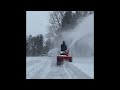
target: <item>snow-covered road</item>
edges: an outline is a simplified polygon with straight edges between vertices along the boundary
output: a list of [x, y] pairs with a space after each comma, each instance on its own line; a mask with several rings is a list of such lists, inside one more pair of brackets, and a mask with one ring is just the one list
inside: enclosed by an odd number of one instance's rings
[[26, 79], [92, 79], [89, 75], [84, 72], [79, 68], [75, 66], [75, 65], [70, 62], [63, 62], [65, 63], [61, 66], [57, 66], [56, 63], [56, 57], [27, 57], [26, 60]]

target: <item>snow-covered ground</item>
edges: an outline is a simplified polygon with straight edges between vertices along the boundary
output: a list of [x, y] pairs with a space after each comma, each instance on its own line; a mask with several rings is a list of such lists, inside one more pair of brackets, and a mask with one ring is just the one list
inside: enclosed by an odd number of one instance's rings
[[44, 56], [42, 57], [27, 57], [26, 60], [26, 79], [93, 79], [94, 77], [94, 70], [93, 72], [94, 66], [92, 58], [73, 58], [73, 62], [66, 62], [66, 60], [62, 66], [57, 66], [56, 63], [56, 57], [50, 57]]
[[73, 62], [70, 64], [72, 64], [83, 71], [84, 72], [92, 78], [94, 78], [94, 58], [92, 57], [81, 57], [79, 58], [73, 58]]

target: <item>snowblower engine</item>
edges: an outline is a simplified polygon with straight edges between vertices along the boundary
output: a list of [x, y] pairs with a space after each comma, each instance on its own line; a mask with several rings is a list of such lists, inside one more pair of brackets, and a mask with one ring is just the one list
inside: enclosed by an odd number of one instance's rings
[[67, 51], [60, 51], [60, 55], [57, 56], [57, 66], [60, 65], [62, 65], [64, 61], [65, 60], [71, 62], [72, 62], [72, 58], [69, 54], [69, 50], [65, 50]]

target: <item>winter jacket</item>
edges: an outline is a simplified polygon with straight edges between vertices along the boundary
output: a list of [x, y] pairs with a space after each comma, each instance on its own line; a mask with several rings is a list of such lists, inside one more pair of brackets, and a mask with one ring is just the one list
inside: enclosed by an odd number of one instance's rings
[[67, 50], [67, 46], [63, 43], [61, 46], [61, 51], [63, 51]]

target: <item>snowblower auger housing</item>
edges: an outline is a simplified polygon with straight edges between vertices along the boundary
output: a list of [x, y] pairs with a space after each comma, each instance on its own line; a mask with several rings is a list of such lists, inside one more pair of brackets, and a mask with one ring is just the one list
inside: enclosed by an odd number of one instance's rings
[[60, 55], [57, 56], [57, 66], [60, 65], [62, 65], [64, 60], [71, 62], [72, 62], [72, 58], [69, 54], [69, 53], [68, 49], [67, 51], [62, 51], [61, 50]]

